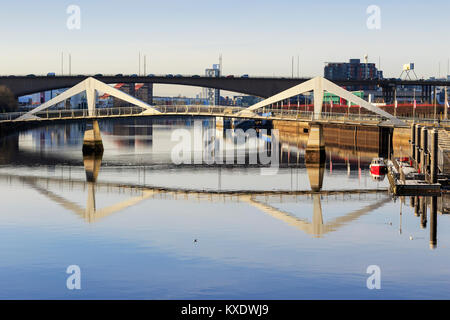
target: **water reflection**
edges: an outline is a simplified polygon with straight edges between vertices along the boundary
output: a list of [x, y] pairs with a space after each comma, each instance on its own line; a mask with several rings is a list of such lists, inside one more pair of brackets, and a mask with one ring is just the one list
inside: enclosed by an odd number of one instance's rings
[[385, 176], [384, 172], [379, 174], [370, 172], [370, 174], [373, 180], [376, 181], [380, 181], [380, 182], [384, 180]]
[[[308, 133], [278, 124], [279, 135], [274, 138], [273, 133], [246, 140], [268, 149], [274, 142], [279, 144], [280, 168], [276, 175], [262, 177], [259, 166], [248, 165], [252, 149], [247, 148], [244, 164], [178, 165], [170, 164], [171, 135], [175, 128], [185, 129], [194, 136], [194, 122], [189, 120], [163, 119], [149, 122], [105, 122], [100, 124], [105, 147], [104, 154], [81, 154], [83, 126], [79, 125], [33, 129], [1, 143], [0, 189], [5, 195], [0, 217], [2, 283], [6, 283], [0, 294], [22, 298], [34, 290], [38, 292], [70, 263], [80, 263], [95, 281], [88, 284], [81, 294], [85, 297], [142, 298], [303, 298], [373, 298], [373, 292], [366, 289], [366, 267], [378, 263], [391, 283], [383, 289], [383, 298], [421, 297], [421, 292], [429, 292], [430, 283], [435, 284], [433, 296], [448, 297], [448, 278], [445, 269], [450, 262], [446, 250], [449, 239], [446, 198], [404, 197], [395, 203], [387, 192], [387, 179], [373, 181], [368, 170], [371, 157], [379, 152], [372, 140], [367, 139], [368, 149], [354, 143], [363, 136], [354, 132], [346, 139], [335, 129], [335, 137], [328, 132], [326, 137], [343, 142], [326, 146], [326, 163], [303, 163]], [[224, 150], [242, 151], [243, 144], [234, 136], [229, 137], [211, 121], [202, 121], [202, 130], [211, 133], [211, 141], [219, 141]], [[50, 286], [40, 297], [67, 297], [67, 291], [62, 284], [62, 293]], [[24, 285], [22, 269], [33, 279]], [[202, 144], [192, 155], [206, 150]], [[433, 269], [423, 278], [423, 269]], [[439, 244], [437, 237], [437, 219], [439, 219]], [[119, 286], [109, 279], [121, 279]], [[40, 261], [40, 267], [36, 269], [34, 261]], [[409, 200], [412, 207], [403, 205]], [[64, 139], [73, 140], [65, 145]], [[432, 252], [428, 247], [439, 249]]]
[[309, 163], [306, 166], [308, 176], [310, 184], [311, 190], [314, 191], [320, 191], [322, 188], [325, 168], [324, 163], [315, 164]]
[[430, 227], [430, 234], [429, 241], [431, 250], [437, 248], [437, 213], [439, 209], [438, 206], [438, 198], [440, 198], [440, 210], [442, 215], [446, 210], [446, 206], [444, 197], [430, 196], [432, 197], [419, 196], [410, 197], [410, 203], [411, 207], [414, 207], [414, 213], [416, 217], [420, 217], [420, 228], [425, 229], [427, 228], [428, 216], [428, 207], [430, 208], [429, 212], [430, 222], [429, 229]]
[[[201, 131], [199, 135], [208, 133], [208, 138], [218, 142], [225, 153], [231, 148], [236, 153], [241, 151], [239, 139], [232, 139], [224, 133], [224, 127], [217, 127], [215, 121], [210, 119], [191, 119], [131, 119], [105, 120], [99, 122], [105, 151], [104, 160], [118, 164], [140, 163], [149, 165], [171, 163], [170, 152], [176, 144], [171, 138], [173, 130], [179, 128], [187, 130], [194, 140], [196, 123], [201, 123]], [[37, 152], [50, 158], [58, 156], [65, 160], [79, 159], [84, 133], [87, 125], [83, 123], [66, 123], [68, 124], [51, 125], [33, 129], [21, 133], [16, 143], [22, 156], [13, 160], [19, 161]], [[332, 141], [325, 146], [330, 169], [335, 166], [345, 163], [348, 169], [355, 167], [359, 170], [366, 168], [372, 158], [379, 156], [382, 152], [375, 140], [378, 132], [366, 132], [367, 137], [358, 131], [360, 139], [351, 143], [343, 139], [346, 129], [324, 128], [326, 141]], [[280, 164], [286, 166], [304, 165], [304, 155], [309, 133], [302, 130], [292, 133], [291, 126], [276, 124], [273, 129], [278, 133], [272, 135], [270, 129], [267, 135], [261, 134], [256, 142], [251, 140], [245, 152], [247, 160], [240, 164], [249, 165], [248, 157], [255, 151], [255, 146], [262, 143], [265, 149], [270, 149], [273, 140], [278, 144]], [[201, 153], [208, 151], [205, 145], [197, 144], [202, 148]], [[256, 133], [261, 133], [261, 129], [257, 129]], [[340, 138], [335, 142], [336, 137]]]
[[[314, 191], [292, 192], [287, 193], [281, 192], [213, 192], [189, 190], [181, 190], [161, 188], [152, 188], [136, 185], [129, 185], [100, 182], [96, 182], [101, 164], [101, 155], [86, 155], [84, 159], [86, 176], [86, 181], [60, 178], [42, 178], [30, 176], [2, 175], [0, 177], [9, 181], [18, 181], [27, 185], [55, 203], [83, 218], [87, 223], [93, 223], [112, 214], [136, 205], [147, 199], [172, 199], [182, 201], [193, 199], [198, 201], [219, 202], [246, 203], [262, 212], [299, 230], [314, 237], [322, 237], [328, 233], [333, 232], [369, 213], [380, 208], [391, 201], [390, 196], [379, 191], [348, 191], [340, 192], [320, 191], [312, 184]], [[383, 195], [373, 203], [325, 222], [322, 209], [322, 199], [339, 195], [345, 196], [371, 193]], [[410, 205], [414, 208], [414, 212], [419, 212], [419, 223], [422, 228], [427, 228], [427, 215], [428, 205], [430, 208], [430, 248], [435, 249], [437, 245], [437, 223], [438, 197], [416, 197], [410, 197]], [[85, 208], [70, 200], [65, 198], [50, 190], [47, 186], [58, 186], [63, 190], [65, 186], [74, 186], [75, 184], [87, 191]], [[312, 212], [310, 212], [310, 219], [298, 217], [298, 212], [290, 213], [269, 203], [275, 200], [280, 202], [297, 203], [300, 198], [300, 203], [306, 199], [312, 199]], [[132, 196], [128, 199], [100, 209], [96, 207], [96, 194], [98, 190], [116, 193], [122, 193], [126, 192]], [[319, 183], [323, 167], [308, 167], [309, 176]], [[399, 233], [402, 234], [402, 205], [405, 201], [404, 197], [400, 197], [400, 214]], [[301, 215], [305, 214], [302, 210]]]
[[[341, 227], [382, 206], [391, 200], [387, 194], [376, 190], [372, 191], [320, 191], [322, 186], [324, 171], [324, 165], [308, 165], [307, 170], [312, 192], [305, 191], [299, 192], [223, 192], [219, 191], [213, 192], [198, 190], [190, 190], [159, 188], [150, 188], [140, 185], [105, 183], [97, 183], [102, 161], [102, 154], [91, 153], [83, 156], [86, 181], [61, 178], [41, 178], [29, 176], [5, 175], [5, 179], [16, 179], [24, 182], [39, 193], [68, 210], [82, 217], [88, 223], [96, 222], [105, 217], [133, 206], [147, 199], [157, 198], [166, 195], [171, 195], [176, 199], [185, 200], [191, 198], [213, 202], [244, 202], [273, 217], [307, 234], [317, 237], [321, 237], [326, 234], [337, 230]], [[353, 211], [324, 223], [322, 208], [322, 198], [339, 194], [343, 195], [369, 194], [367, 193], [378, 193], [383, 195], [381, 199], [363, 208]], [[280, 200], [291, 201], [297, 197], [306, 195], [312, 198], [313, 208], [311, 214], [311, 219], [299, 217], [295, 214], [284, 211], [264, 202], [265, 198], [274, 196]], [[87, 190], [86, 205], [85, 209], [70, 200], [58, 195], [42, 185], [48, 186], [53, 183], [61, 188], [66, 184], [71, 186], [78, 184]], [[100, 187], [106, 187], [108, 191], [121, 193], [125, 190], [131, 194], [139, 194], [128, 199], [97, 210], [96, 193]]]
[[95, 183], [97, 180], [101, 165], [102, 162], [103, 152], [99, 153], [95, 153], [87, 153], [83, 154], [83, 162], [86, 174], [86, 178], [87, 182], [91, 183]]
[[[241, 152], [245, 155], [242, 162], [232, 162], [232, 166], [242, 165], [247, 169], [256, 147], [260, 146], [269, 151], [275, 143], [279, 146], [280, 167], [297, 168], [306, 168], [310, 193], [306, 193], [312, 201], [313, 206], [310, 219], [300, 218], [294, 213], [278, 209], [272, 205], [261, 200], [261, 195], [272, 195], [272, 191], [254, 190], [243, 191], [239, 189], [232, 191], [236, 199], [244, 202], [314, 237], [320, 237], [382, 206], [391, 200], [387, 196], [372, 204], [324, 223], [321, 198], [343, 187], [322, 192], [327, 165], [329, 178], [337, 171], [344, 171], [351, 178], [353, 170], [357, 171], [358, 180], [361, 181], [363, 171], [376, 151], [370, 143], [352, 150], [350, 142], [344, 141], [343, 147], [327, 145], [327, 161], [322, 163], [304, 163], [304, 158], [307, 136], [304, 130], [289, 134], [291, 128], [276, 124], [272, 133], [248, 136], [243, 141], [237, 134], [228, 135], [212, 121], [205, 119], [199, 122], [176, 119], [165, 119], [160, 122], [139, 119], [131, 120], [114, 120], [101, 123], [102, 133], [108, 145], [105, 149], [107, 168], [112, 164], [123, 164], [129, 166], [131, 160], [139, 156], [138, 164], [147, 165], [171, 162], [168, 158], [173, 147], [173, 142], [170, 138], [174, 128], [185, 128], [191, 133], [194, 140], [200, 129], [200, 137], [206, 134], [207, 140], [198, 150], [192, 150], [192, 159], [196, 158], [196, 152], [205, 153], [209, 144], [218, 145], [222, 148], [214, 149], [210, 155], [216, 157], [233, 150], [233, 155]], [[223, 174], [223, 165], [230, 165], [226, 161], [221, 165], [215, 161], [211, 167], [217, 167], [217, 190], [210, 190], [163, 185], [148, 187], [145, 182], [145, 165], [143, 170], [144, 184], [120, 183], [108, 183], [109, 187], [128, 188], [137, 194], [129, 199], [101, 209], [97, 208], [96, 191], [105, 182], [97, 182], [104, 157], [103, 153], [83, 154], [83, 163], [85, 171], [87, 196], [85, 208], [44, 188], [32, 176], [22, 176], [23, 181], [42, 194], [69, 210], [81, 216], [88, 222], [94, 222], [113, 213], [135, 205], [146, 199], [154, 198], [163, 194], [175, 194], [182, 197], [197, 196], [224, 201], [231, 190], [223, 187], [223, 180], [229, 177]], [[52, 152], [52, 148], [61, 149], [63, 154], [76, 145], [81, 146], [84, 124], [72, 124], [59, 127], [48, 127], [32, 130], [28, 140], [26, 134], [11, 137], [2, 140], [2, 163], [7, 164], [13, 163], [19, 158], [32, 160], [36, 165], [37, 153], [42, 164], [51, 164], [58, 161], [59, 152]], [[411, 198], [415, 214], [420, 217], [420, 225], [424, 230], [427, 226], [427, 203], [436, 208], [435, 200], [422, 197]], [[436, 247], [436, 222], [435, 213], [430, 213], [430, 246]], [[289, 196], [298, 192], [302, 194], [306, 191], [292, 186], [294, 177], [291, 169], [290, 173], [291, 187], [289, 192], [275, 191], [281, 196]], [[370, 176], [377, 184], [384, 180], [384, 175]], [[327, 139], [332, 139], [330, 132], [339, 133], [339, 129], [329, 130]], [[62, 179], [62, 183], [74, 183], [76, 179], [71, 178], [66, 180]], [[126, 158], [117, 160], [117, 155], [129, 154]], [[77, 151], [68, 156], [76, 159]], [[130, 148], [135, 151], [128, 154]], [[200, 127], [194, 127], [200, 122]]]

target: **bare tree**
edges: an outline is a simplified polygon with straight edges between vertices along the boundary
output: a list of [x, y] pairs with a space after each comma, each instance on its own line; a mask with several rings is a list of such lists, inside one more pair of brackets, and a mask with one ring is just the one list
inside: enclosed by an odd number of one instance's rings
[[0, 112], [12, 112], [17, 111], [18, 107], [18, 105], [14, 95], [9, 88], [3, 85], [0, 85]]

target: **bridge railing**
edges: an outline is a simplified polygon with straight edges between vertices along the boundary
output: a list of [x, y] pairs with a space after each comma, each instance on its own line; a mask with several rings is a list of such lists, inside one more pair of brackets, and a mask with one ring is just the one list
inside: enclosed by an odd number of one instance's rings
[[[47, 110], [34, 113], [33, 116], [43, 119], [83, 118], [92, 117], [112, 116], [129, 115], [137, 114], [141, 113], [143, 109], [139, 107], [121, 107], [119, 108], [99, 108], [95, 109], [93, 114], [90, 116], [88, 109], [65, 109], [53, 110], [47, 109]], [[14, 112], [12, 113], [0, 113], [0, 121], [11, 121], [16, 119], [28, 113], [29, 112]]]
[[[358, 121], [379, 122], [385, 119], [377, 114], [358, 114], [322, 112], [321, 114], [316, 115], [311, 111], [302, 111], [298, 109], [266, 108], [262, 108], [255, 111], [256, 117], [271, 119], [298, 119], [311, 120], [316, 119], [334, 121]], [[33, 114], [42, 119], [68, 119], [97, 117], [124, 116], [137, 115], [145, 111], [143, 108], [134, 106], [106, 108], [97, 107], [91, 115], [87, 109], [49, 109]], [[188, 105], [158, 105], [153, 107], [158, 110], [163, 114], [197, 115], [205, 115], [230, 116], [254, 118], [253, 116], [244, 114], [238, 115], [239, 112], [244, 111], [246, 107], [220, 106]], [[5, 121], [13, 121], [28, 112], [13, 112], [11, 113], [0, 113], [0, 122]], [[437, 119], [429, 119], [417, 118], [414, 120], [432, 125], [437, 123]], [[441, 120], [440, 124], [444, 126], [450, 126], [450, 120]], [[407, 122], [411, 122], [415, 119], [407, 117], [396, 117]]]
[[155, 108], [163, 113], [176, 113], [187, 114], [185, 113], [194, 114], [207, 113], [212, 114], [216, 113], [227, 114], [231, 114], [236, 113], [243, 110], [243, 107], [223, 106], [216, 106], [194, 105], [169, 105], [171, 106], [163, 105], [155, 106]]
[[309, 119], [309, 120], [318, 119], [322, 120], [339, 121], [369, 121], [378, 122], [383, 120], [384, 118], [378, 115], [374, 114], [357, 114], [339, 113], [323, 112], [319, 114], [315, 115], [314, 112], [310, 111], [289, 110], [283, 109], [274, 109], [269, 109], [261, 110], [259, 114], [267, 117], [284, 118]]
[[[96, 108], [91, 115], [87, 109], [59, 109], [55, 110], [49, 109], [35, 113], [32, 115], [42, 119], [57, 119], [80, 118], [98, 117], [119, 116], [136, 115], [142, 113], [145, 109], [138, 107], [116, 107], [112, 108]], [[162, 105], [164, 106], [154, 106], [154, 108], [164, 114], [189, 114], [193, 115], [198, 114], [233, 114], [243, 110], [243, 107], [217, 106], [189, 105], [176, 105], [168, 106]], [[0, 113], [0, 121], [12, 121], [28, 113], [26, 112], [14, 112], [10, 113]]]

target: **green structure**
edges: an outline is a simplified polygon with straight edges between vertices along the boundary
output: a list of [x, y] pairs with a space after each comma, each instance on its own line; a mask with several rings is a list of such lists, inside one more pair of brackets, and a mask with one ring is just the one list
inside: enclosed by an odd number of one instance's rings
[[[332, 100], [333, 104], [340, 104], [340, 97], [331, 93], [327, 92], [324, 92], [324, 96], [323, 101], [325, 103], [330, 103]], [[353, 91], [352, 93], [356, 96], [362, 99], [363, 99], [364, 95], [364, 91]], [[355, 104], [351, 103], [353, 104], [351, 105], [357, 105]]]

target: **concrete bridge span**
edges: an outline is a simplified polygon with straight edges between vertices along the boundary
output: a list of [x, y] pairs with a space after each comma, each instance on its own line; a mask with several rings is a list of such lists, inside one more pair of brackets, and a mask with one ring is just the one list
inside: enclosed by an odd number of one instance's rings
[[[310, 80], [311, 78], [255, 77], [220, 77], [190, 76], [141, 76], [119, 75], [95, 75], [94, 78], [108, 84], [117, 83], [140, 83], [184, 85], [191, 86], [212, 88], [247, 94], [265, 98], [272, 96], [294, 86]], [[88, 75], [64, 76], [0, 76], [0, 85], [4, 85], [10, 89], [16, 97], [44, 91], [71, 87], [92, 76]], [[421, 86], [425, 88], [430, 88], [433, 86], [450, 86], [450, 81], [440, 80], [429, 81], [421, 80], [377, 79], [369, 79], [365, 80], [337, 80], [333, 82], [340, 86], [378, 86], [388, 93], [392, 91], [396, 86], [406, 85], [407, 86]]]

